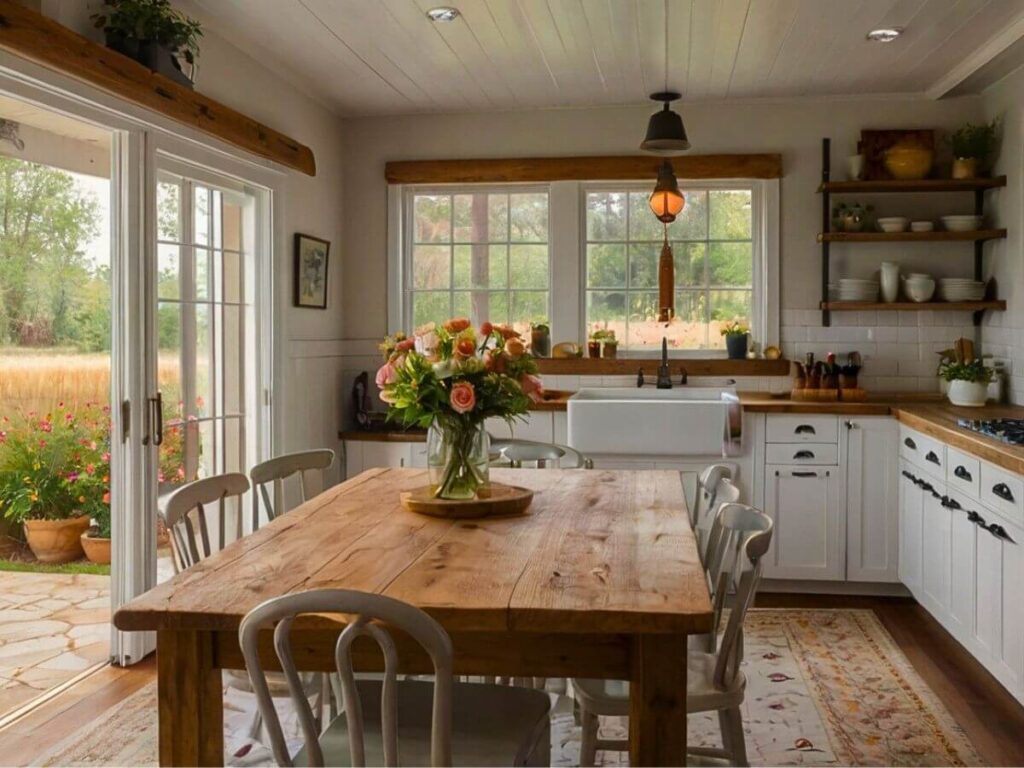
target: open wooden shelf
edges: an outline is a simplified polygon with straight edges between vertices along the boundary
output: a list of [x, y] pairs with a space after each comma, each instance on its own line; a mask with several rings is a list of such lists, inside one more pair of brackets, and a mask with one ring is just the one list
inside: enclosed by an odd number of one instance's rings
[[915, 232], [910, 231], [889, 233], [885, 232], [835, 232], [819, 233], [817, 239], [819, 243], [831, 242], [977, 242], [1005, 238], [1008, 232], [1004, 227], [999, 229], [985, 229], [962, 232], [945, 231]]
[[977, 192], [1006, 186], [1007, 180], [1005, 175], [989, 178], [963, 179], [880, 180], [829, 181], [821, 183], [818, 188], [819, 193], [845, 194], [933, 192], [962, 192], [966, 191]]
[[912, 302], [897, 302], [891, 303], [873, 302], [837, 301], [823, 302], [819, 305], [822, 310], [837, 311], [862, 311], [866, 310], [909, 311], [969, 311], [974, 312], [986, 310], [1004, 311], [1006, 307], [1006, 300], [986, 300], [982, 301], [946, 302], [937, 301], [916, 303]]

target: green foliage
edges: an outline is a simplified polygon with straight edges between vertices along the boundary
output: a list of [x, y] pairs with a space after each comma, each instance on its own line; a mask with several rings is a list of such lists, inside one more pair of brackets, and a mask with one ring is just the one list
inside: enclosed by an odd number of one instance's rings
[[989, 384], [994, 376], [994, 369], [984, 366], [982, 361], [976, 359], [970, 362], [958, 363], [951, 360], [945, 361], [940, 365], [939, 374], [946, 382], [959, 381]]
[[54, 412], [43, 415], [29, 412], [13, 420], [6, 416], [0, 422], [4, 429], [0, 433], [0, 511], [7, 519], [20, 522], [30, 519], [66, 519], [85, 514], [97, 520], [101, 528], [109, 529], [110, 417], [109, 408], [90, 404], [76, 411], [69, 410], [61, 403]]
[[79, 574], [110, 575], [110, 565], [87, 562], [75, 562], [59, 564], [50, 564], [35, 562], [19, 562], [0, 559], [0, 572], [21, 572], [44, 573]]
[[735, 336], [746, 336], [749, 332], [749, 328], [744, 325], [737, 320], [735, 320], [723, 326], [720, 330], [721, 335], [726, 337]]
[[174, 53], [179, 54], [190, 64], [195, 64], [195, 55], [199, 52], [198, 42], [203, 33], [200, 24], [174, 9], [169, 0], [105, 0], [106, 11], [91, 16], [95, 26], [109, 35], [119, 37], [123, 40], [145, 42], [152, 41], [164, 46]]
[[998, 121], [994, 120], [990, 123], [978, 125], [968, 123], [952, 133], [949, 138], [954, 157], [961, 159], [973, 158], [983, 162], [987, 160], [996, 149]]

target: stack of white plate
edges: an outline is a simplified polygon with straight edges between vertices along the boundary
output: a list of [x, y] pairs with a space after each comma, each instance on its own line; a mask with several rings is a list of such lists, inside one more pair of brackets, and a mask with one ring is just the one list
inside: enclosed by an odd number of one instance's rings
[[839, 281], [839, 301], [846, 301], [869, 302], [877, 302], [879, 291], [879, 283], [877, 280], [846, 278], [841, 278]]
[[949, 302], [972, 301], [979, 301], [984, 298], [986, 286], [985, 282], [964, 278], [943, 278], [939, 280], [938, 291], [940, 300]]

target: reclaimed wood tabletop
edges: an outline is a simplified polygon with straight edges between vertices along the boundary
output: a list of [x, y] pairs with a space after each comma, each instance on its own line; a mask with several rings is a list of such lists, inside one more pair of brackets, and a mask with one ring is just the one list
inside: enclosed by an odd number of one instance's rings
[[[707, 632], [712, 620], [710, 599], [689, 522], [679, 472], [665, 471], [492, 469], [492, 480], [531, 488], [535, 501], [524, 515], [474, 520], [449, 520], [417, 515], [401, 507], [398, 494], [426, 484], [425, 469], [373, 469], [340, 484], [144, 594], [116, 612], [113, 622], [122, 630], [157, 630], [161, 764], [220, 764], [223, 760], [223, 719], [219, 669], [243, 667], [236, 631], [244, 614], [269, 598], [307, 589], [345, 588], [387, 595], [416, 605], [438, 620], [453, 637], [456, 674], [599, 677], [631, 680], [630, 752], [634, 765], [685, 763], [686, 635]], [[303, 636], [295, 660], [307, 669], [330, 669], [337, 620], [295, 626]], [[405, 671], [429, 671], [425, 658], [409, 643], [399, 644]], [[355, 651], [355, 663], [369, 672], [378, 667], [374, 653]], [[277, 664], [268, 642], [265, 660], [271, 669]]]

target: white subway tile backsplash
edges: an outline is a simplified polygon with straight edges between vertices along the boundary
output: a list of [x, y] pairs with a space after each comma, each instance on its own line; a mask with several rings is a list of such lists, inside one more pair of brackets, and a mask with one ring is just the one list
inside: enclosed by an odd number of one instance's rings
[[911, 327], [905, 326], [901, 326], [898, 330], [898, 341], [901, 343], [915, 343], [919, 341], [919, 329], [915, 326]]

